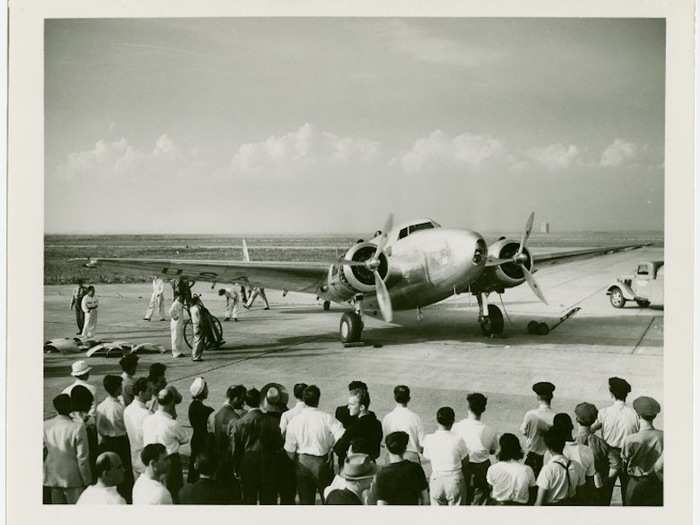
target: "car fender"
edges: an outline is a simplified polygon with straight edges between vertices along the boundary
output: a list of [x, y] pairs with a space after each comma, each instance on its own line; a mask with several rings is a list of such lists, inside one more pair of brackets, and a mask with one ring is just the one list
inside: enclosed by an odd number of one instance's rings
[[632, 289], [626, 284], [618, 282], [615, 282], [608, 287], [606, 291], [606, 295], [611, 295], [613, 288], [618, 288], [622, 291], [623, 297], [627, 300], [634, 300], [636, 296]]

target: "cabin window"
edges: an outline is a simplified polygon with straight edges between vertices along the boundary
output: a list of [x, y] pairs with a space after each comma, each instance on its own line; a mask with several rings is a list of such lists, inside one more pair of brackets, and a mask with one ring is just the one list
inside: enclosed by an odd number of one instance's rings
[[639, 265], [637, 269], [637, 274], [640, 275], [647, 275], [649, 274], [648, 269], [649, 268], [645, 265]]
[[427, 222], [425, 223], [424, 223], [413, 225], [409, 227], [410, 231], [410, 233], [413, 233], [417, 231], [428, 229], [433, 229], [434, 227], [432, 223], [428, 222]]

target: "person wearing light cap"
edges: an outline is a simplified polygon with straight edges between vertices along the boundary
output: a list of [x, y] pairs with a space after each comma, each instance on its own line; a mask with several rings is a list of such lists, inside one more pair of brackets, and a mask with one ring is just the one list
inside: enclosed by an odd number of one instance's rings
[[190, 387], [190, 393], [193, 399], [188, 410], [188, 418], [193, 431], [192, 437], [190, 443], [190, 455], [187, 480], [189, 484], [198, 481], [198, 472], [195, 464], [195, 460], [198, 454], [207, 448], [210, 438], [207, 428], [207, 422], [210, 415], [215, 409], [202, 403], [208, 396], [208, 386], [203, 377], [196, 377]]
[[663, 506], [663, 482], [657, 474], [659, 467], [659, 461], [663, 462], [664, 436], [663, 431], [656, 429], [653, 424], [655, 418], [661, 410], [659, 403], [651, 397], [642, 396], [634, 400], [633, 407], [641, 419], [639, 432], [627, 436], [623, 439], [621, 457], [624, 470], [628, 477], [625, 504], [632, 506]]
[[[75, 386], [80, 385], [88, 389], [94, 398], [97, 392], [97, 388], [92, 384], [88, 382], [92, 368], [83, 360], [77, 360], [71, 366], [71, 375], [75, 378], [74, 382], [61, 392], [70, 395], [72, 390]], [[90, 415], [94, 415], [95, 409], [94, 401], [93, 404], [89, 411]]]
[[374, 461], [366, 454], [352, 454], [347, 457], [343, 465], [341, 475], [346, 481], [344, 489], [338, 489], [331, 491], [325, 501], [325, 505], [363, 505], [365, 500], [364, 494], [370, 487], [373, 479], [377, 471], [377, 467]]
[[551, 403], [555, 386], [551, 382], [536, 382], [532, 387], [533, 392], [537, 395], [538, 408], [526, 412], [520, 430], [526, 439], [526, 447], [528, 451], [526, 456], [525, 463], [531, 467], [536, 477], [538, 476], [543, 464], [544, 455], [547, 450], [543, 437], [544, 433], [552, 426], [555, 413], [551, 407]]
[[611, 377], [608, 381], [610, 395], [614, 400], [612, 405], [599, 410], [597, 421], [591, 427], [591, 432], [601, 431], [602, 437], [609, 447], [608, 456], [610, 466], [608, 474], [607, 498], [606, 505], [610, 504], [616, 480], [620, 476], [621, 498], [625, 503], [627, 477], [621, 466], [621, 448], [623, 439], [628, 435], [638, 432], [640, 427], [639, 417], [632, 407], [626, 405], [626, 399], [631, 390], [630, 384], [624, 379], [617, 377]]
[[175, 396], [173, 386], [160, 390], [157, 395], [158, 410], [144, 419], [143, 424], [143, 438], [144, 446], [154, 443], [159, 443], [165, 446], [168, 456], [168, 472], [166, 476], [165, 483], [172, 497], [173, 502], [177, 503], [178, 492], [183, 485], [181, 459], [179, 453], [180, 446], [188, 442], [187, 433], [173, 415], [175, 411]]
[[598, 415], [598, 411], [596, 406], [590, 403], [582, 402], [575, 407], [575, 416], [580, 428], [575, 440], [580, 444], [588, 446], [591, 450], [593, 454], [595, 471], [594, 482], [593, 500], [592, 504], [597, 505], [606, 505], [607, 495], [609, 465], [608, 452], [608, 446], [601, 437], [591, 432], [590, 427], [596, 422]]

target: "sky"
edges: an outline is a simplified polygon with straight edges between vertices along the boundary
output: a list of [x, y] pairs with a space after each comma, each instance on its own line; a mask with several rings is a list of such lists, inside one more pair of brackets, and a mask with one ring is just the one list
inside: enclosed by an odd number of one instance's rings
[[548, 220], [553, 231], [663, 230], [665, 22], [655, 19], [222, 18], [218, 19], [108, 19], [46, 20], [45, 29], [45, 233], [337, 233], [371, 231], [381, 227], [390, 212], [400, 221], [427, 216], [446, 226], [488, 231], [518, 231], [533, 210], [538, 223]]

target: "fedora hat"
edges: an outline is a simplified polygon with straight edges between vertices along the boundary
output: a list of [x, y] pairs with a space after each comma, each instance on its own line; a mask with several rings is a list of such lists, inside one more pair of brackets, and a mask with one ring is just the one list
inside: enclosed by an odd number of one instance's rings
[[71, 375], [76, 377], [84, 375], [90, 372], [91, 368], [84, 360], [78, 360], [72, 364], [71, 369]]
[[349, 481], [360, 480], [371, 478], [377, 473], [377, 467], [374, 461], [366, 454], [353, 454], [348, 456], [343, 466], [341, 477]]

